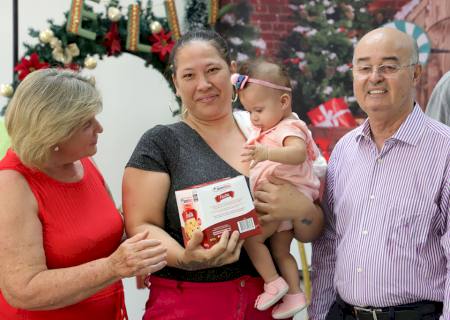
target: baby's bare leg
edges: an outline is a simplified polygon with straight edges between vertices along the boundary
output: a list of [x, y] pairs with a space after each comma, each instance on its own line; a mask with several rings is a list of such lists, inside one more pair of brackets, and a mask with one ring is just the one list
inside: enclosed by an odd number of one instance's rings
[[271, 222], [265, 224], [262, 228], [262, 234], [247, 238], [244, 243], [244, 247], [252, 262], [255, 268], [264, 280], [265, 283], [268, 283], [278, 278], [279, 277], [270, 252], [264, 241], [272, 235], [276, 230], [278, 228], [279, 222]]
[[295, 258], [290, 254], [290, 247], [293, 237], [293, 230], [285, 230], [287, 231], [276, 232], [271, 236], [270, 240], [272, 251], [272, 255], [280, 271], [283, 278], [285, 279], [289, 286], [289, 289], [288, 293], [291, 294], [300, 293], [300, 282], [298, 268]]
[[[304, 211], [302, 208], [302, 214], [301, 218], [297, 218], [292, 220], [294, 228], [294, 236], [298, 241], [303, 242], [310, 242], [318, 238], [322, 233], [323, 228], [324, 224], [324, 219], [322, 210], [319, 205], [315, 205], [312, 211]], [[312, 222], [315, 218], [316, 223]]]

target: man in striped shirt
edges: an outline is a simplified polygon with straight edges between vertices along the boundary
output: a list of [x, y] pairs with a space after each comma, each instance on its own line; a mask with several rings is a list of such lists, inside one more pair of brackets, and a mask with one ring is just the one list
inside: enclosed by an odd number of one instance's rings
[[368, 114], [368, 119], [359, 127], [350, 132], [340, 140], [333, 151], [328, 168], [324, 205], [327, 227], [321, 238], [313, 243], [313, 294], [309, 314], [311, 320], [389, 319], [404, 320], [433, 319], [450, 320], [450, 218], [450, 128], [426, 116], [414, 100], [414, 91], [421, 73], [416, 42], [405, 33], [394, 29], [380, 28], [367, 33], [356, 46], [353, 59], [354, 92], [360, 106]]

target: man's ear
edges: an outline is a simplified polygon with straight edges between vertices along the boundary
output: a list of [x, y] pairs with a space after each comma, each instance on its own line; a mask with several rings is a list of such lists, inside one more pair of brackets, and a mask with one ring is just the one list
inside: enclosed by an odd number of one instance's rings
[[290, 95], [287, 93], [283, 93], [280, 97], [280, 101], [282, 109], [282, 110], [286, 110], [290, 105], [291, 107], [291, 95]]
[[237, 62], [234, 60], [232, 60], [230, 66], [230, 70], [232, 74], [235, 73], [237, 73], [238, 68], [237, 67]]
[[419, 63], [414, 66], [414, 68], [413, 81], [415, 85], [417, 85], [420, 79], [422, 72], [422, 65]]

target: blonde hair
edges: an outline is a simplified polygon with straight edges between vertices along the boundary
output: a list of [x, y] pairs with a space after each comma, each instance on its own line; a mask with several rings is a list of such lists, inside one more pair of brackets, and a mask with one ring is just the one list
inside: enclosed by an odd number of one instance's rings
[[99, 113], [102, 108], [101, 94], [97, 91], [92, 80], [82, 76], [78, 73], [70, 70], [43, 69], [31, 72], [19, 85], [7, 108], [5, 118], [5, 125], [11, 140], [11, 147], [26, 166], [40, 168], [48, 161], [52, 149], [59, 143], [66, 141], [72, 134], [92, 117]]

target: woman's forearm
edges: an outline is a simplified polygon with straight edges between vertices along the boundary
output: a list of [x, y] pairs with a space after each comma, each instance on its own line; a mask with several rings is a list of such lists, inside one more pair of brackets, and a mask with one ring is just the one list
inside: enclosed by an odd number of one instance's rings
[[[48, 310], [60, 308], [77, 303], [93, 295], [113, 283], [123, 278], [138, 275], [146, 275], [159, 270], [166, 265], [166, 249], [162, 247], [160, 241], [147, 239], [148, 233], [144, 231], [125, 241], [108, 257], [98, 259], [76, 266], [57, 269], [47, 269], [45, 262], [41, 257], [38, 250], [29, 250], [26, 256], [22, 258], [16, 256], [15, 263], [11, 263], [2, 265], [4, 272], [1, 286], [3, 295], [10, 304], [17, 308], [31, 310]], [[14, 252], [9, 250], [10, 255]]]
[[110, 263], [109, 258], [101, 258], [79, 266], [60, 269], [48, 270], [44, 270], [35, 274], [32, 278], [19, 288], [8, 287], [5, 283], [2, 292], [8, 302], [13, 306], [17, 308], [31, 310], [48, 310], [60, 308], [77, 303], [91, 296], [97, 292], [120, 279], [114, 270]]
[[149, 234], [149, 238], [154, 239], [160, 240], [162, 244], [167, 250], [167, 264], [168, 266], [180, 268], [180, 257], [182, 256], [184, 249], [181, 245], [164, 230], [160, 227], [156, 225], [148, 223], [145, 223], [135, 227], [127, 227], [127, 234], [129, 237], [141, 232], [148, 230]]

